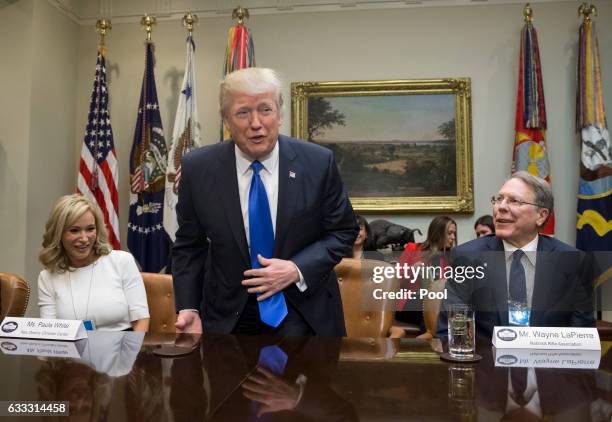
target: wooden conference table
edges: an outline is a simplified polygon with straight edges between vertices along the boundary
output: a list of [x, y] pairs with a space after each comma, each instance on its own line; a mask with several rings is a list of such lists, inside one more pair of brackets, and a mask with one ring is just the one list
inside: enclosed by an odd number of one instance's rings
[[[393, 421], [500, 420], [508, 410], [509, 368], [494, 366], [495, 352], [489, 344], [479, 343], [477, 350], [484, 358], [476, 364], [452, 364], [441, 361], [428, 342], [417, 340], [310, 338], [275, 338], [208, 335], [202, 337], [192, 353], [179, 357], [161, 357], [154, 352], [162, 345], [174, 343], [174, 336], [132, 333], [93, 332], [75, 348], [80, 358], [30, 356], [17, 353], [67, 354], [61, 344], [55, 348], [34, 341], [0, 338], [0, 401], [59, 400], [70, 402], [70, 420], [144, 421], [185, 421], [208, 420], [241, 421], [310, 420], [314, 421], [359, 420]], [[537, 381], [537, 407], [545, 420], [591, 421], [609, 421], [612, 414], [612, 344], [604, 341], [598, 369], [539, 368], [534, 371]], [[523, 414], [514, 410], [515, 420], [528, 420], [533, 414]], [[265, 407], [278, 410], [258, 418], [257, 414]], [[292, 410], [280, 410], [288, 407], [298, 395], [300, 403]], [[259, 363], [272, 369], [267, 372], [257, 368]]]

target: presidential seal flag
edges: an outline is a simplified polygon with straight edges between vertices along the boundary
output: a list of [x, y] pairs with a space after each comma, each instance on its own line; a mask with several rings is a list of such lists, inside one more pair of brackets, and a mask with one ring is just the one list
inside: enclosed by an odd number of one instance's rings
[[580, 133], [581, 143], [580, 174], [577, 213], [577, 230], [576, 247], [585, 250], [611, 251], [612, 246], [612, 147], [606, 121], [603, 102], [602, 79], [595, 23], [588, 15], [579, 29], [578, 82], [576, 102], [576, 130]]
[[[522, 30], [519, 63], [517, 102], [515, 121], [515, 141], [513, 153], [512, 172], [521, 171], [526, 171], [551, 183], [551, 174], [546, 142], [546, 131], [547, 127], [544, 92], [537, 33], [531, 21], [531, 12], [530, 8], [524, 12], [526, 22]], [[551, 215], [546, 224], [539, 232], [550, 235], [554, 235], [554, 210], [550, 210]]]
[[97, 203], [102, 210], [109, 237], [110, 242], [114, 249], [120, 249], [118, 199], [118, 164], [115, 151], [110, 116], [108, 109], [108, 93], [106, 80], [105, 49], [102, 44], [98, 50], [95, 74], [87, 124], [81, 154], [77, 187], [77, 191]]
[[195, 44], [190, 34], [187, 39], [187, 56], [185, 70], [174, 125], [172, 144], [168, 158], [165, 187], [165, 195], [163, 219], [164, 228], [173, 242], [178, 225], [176, 211], [176, 205], [178, 201], [178, 191], [181, 174], [181, 160], [184, 155], [193, 149], [201, 146], [200, 133], [200, 126], [197, 119], [197, 108], [194, 54], [195, 50]]
[[128, 233], [128, 247], [140, 265], [142, 271], [149, 272], [159, 272], [167, 266], [169, 251], [169, 241], [163, 226], [163, 210], [167, 157], [167, 149], [163, 131], [155, 83], [154, 66], [153, 43], [148, 41], [146, 45], [146, 59], [137, 119], [130, 159], [130, 199]]

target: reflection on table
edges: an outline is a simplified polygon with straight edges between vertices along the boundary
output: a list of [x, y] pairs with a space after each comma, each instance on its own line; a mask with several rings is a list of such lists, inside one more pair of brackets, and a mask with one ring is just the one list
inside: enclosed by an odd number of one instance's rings
[[188, 341], [179, 340], [187, 354], [174, 357], [159, 356], [160, 346], [174, 346], [175, 337], [149, 334], [143, 339], [136, 333], [104, 333], [92, 332], [80, 358], [62, 358], [19, 355], [5, 351], [0, 356], [0, 371], [5, 379], [0, 388], [0, 400], [68, 400], [71, 411], [70, 420], [146, 421], [221, 420], [228, 421], [287, 420], [294, 421], [375, 420], [537, 420], [609, 421], [612, 414], [612, 354], [609, 343], [603, 342], [599, 369], [535, 368], [512, 368], [495, 365], [494, 349], [487, 343], [478, 344], [477, 351], [484, 359], [476, 364], [448, 364], [438, 358], [439, 344], [412, 339], [370, 339], [245, 337], [208, 335]]

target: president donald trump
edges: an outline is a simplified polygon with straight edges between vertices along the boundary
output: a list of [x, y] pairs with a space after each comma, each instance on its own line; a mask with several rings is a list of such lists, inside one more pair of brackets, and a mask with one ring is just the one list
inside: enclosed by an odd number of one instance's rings
[[354, 214], [331, 151], [314, 144], [279, 135], [282, 113], [281, 81], [272, 69], [250, 68], [230, 73], [221, 84], [219, 99], [222, 120], [231, 135], [231, 140], [197, 149], [183, 158], [177, 212], [179, 225], [173, 250], [173, 276], [177, 313], [176, 332], [215, 332], [213, 333], [343, 336], [345, 329], [340, 294], [333, 268], [350, 250], [358, 232]]

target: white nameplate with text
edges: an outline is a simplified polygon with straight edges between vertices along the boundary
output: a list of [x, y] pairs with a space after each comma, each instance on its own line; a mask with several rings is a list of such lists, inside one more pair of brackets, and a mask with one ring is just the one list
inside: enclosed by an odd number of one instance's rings
[[87, 341], [87, 339], [75, 341], [60, 341], [32, 339], [13, 338], [9, 339], [5, 338], [0, 340], [0, 349], [4, 354], [17, 355], [27, 355], [47, 357], [81, 358]]
[[500, 349], [494, 348], [495, 367], [518, 367], [549, 368], [598, 369], [601, 357], [601, 351], [597, 350], [546, 350], [524, 349]]
[[499, 349], [548, 349], [571, 350], [601, 350], [600, 339], [596, 328], [552, 327], [531, 327], [509, 326], [494, 327], [492, 339], [493, 345]]
[[27, 338], [72, 341], [88, 337], [85, 329], [81, 320], [71, 320], [49, 319], [31, 318], [5, 317], [0, 326], [0, 337]]

